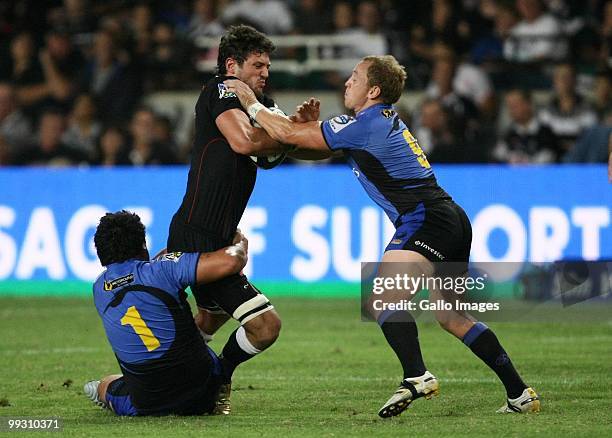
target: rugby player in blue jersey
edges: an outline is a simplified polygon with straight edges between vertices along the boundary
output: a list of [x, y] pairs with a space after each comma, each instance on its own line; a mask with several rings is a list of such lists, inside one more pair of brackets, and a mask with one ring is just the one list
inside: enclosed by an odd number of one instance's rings
[[[437, 274], [442, 261], [460, 268], [450, 271], [455, 278], [466, 274], [473, 232], [467, 215], [437, 183], [432, 169], [417, 141], [391, 106], [398, 101], [403, 91], [406, 73], [393, 56], [368, 56], [358, 63], [345, 85], [344, 104], [355, 116], [342, 115], [323, 122], [318, 121], [301, 123], [273, 113], [259, 103], [250, 88], [238, 80], [225, 80], [228, 91], [235, 93], [248, 113], [277, 141], [298, 146], [294, 156], [313, 159], [325, 158], [337, 153], [343, 154], [367, 193], [386, 213], [397, 230], [385, 250], [379, 275], [386, 276], [384, 271], [397, 264], [385, 262], [402, 262], [409, 275], [430, 277]], [[381, 417], [399, 416], [416, 398], [430, 398], [439, 392], [438, 380], [426, 367], [421, 354], [416, 323], [408, 311], [371, 310], [381, 328], [387, 341], [401, 362], [404, 378], [397, 390], [378, 412]], [[459, 339], [496, 373], [506, 389], [507, 403], [497, 412], [536, 412], [540, 410], [540, 401], [535, 391], [524, 383], [492, 330], [466, 313], [453, 311], [436, 311], [436, 317], [443, 328]], [[318, 101], [312, 99], [299, 107], [297, 114], [319, 117]], [[430, 289], [430, 300], [448, 300], [448, 296], [441, 291]]]
[[145, 228], [136, 214], [121, 211], [116, 213], [109, 213], [102, 217], [95, 233], [94, 240], [100, 263], [107, 268], [96, 280], [93, 287], [94, 303], [103, 323], [106, 335], [119, 364], [122, 374], [108, 376], [99, 381], [88, 382], [83, 389], [91, 400], [121, 416], [150, 415], [200, 415], [214, 410], [219, 389], [223, 381], [223, 369], [219, 359], [202, 338], [194, 321], [185, 290], [188, 286], [215, 281], [240, 272], [247, 262], [248, 242], [238, 231], [232, 245], [213, 252], [199, 253], [168, 253], [155, 260], [150, 260], [145, 241]]

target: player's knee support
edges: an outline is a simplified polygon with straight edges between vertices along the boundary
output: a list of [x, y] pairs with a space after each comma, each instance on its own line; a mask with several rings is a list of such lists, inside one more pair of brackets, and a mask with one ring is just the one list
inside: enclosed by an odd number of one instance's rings
[[268, 299], [263, 294], [259, 293], [257, 295], [242, 304], [233, 312], [232, 317], [238, 321], [243, 325], [274, 308]]

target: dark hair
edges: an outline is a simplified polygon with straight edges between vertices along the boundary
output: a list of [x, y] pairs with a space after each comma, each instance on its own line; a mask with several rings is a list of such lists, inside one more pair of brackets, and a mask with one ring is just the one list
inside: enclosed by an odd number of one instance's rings
[[137, 214], [123, 210], [113, 213], [108, 213], [101, 218], [94, 237], [94, 241], [98, 257], [103, 266], [107, 266], [113, 263], [119, 263], [140, 256], [145, 248], [145, 228]]
[[234, 58], [240, 66], [247, 59], [250, 54], [270, 53], [274, 51], [275, 47], [271, 40], [251, 26], [243, 25], [231, 26], [221, 40], [219, 47], [217, 66], [218, 73], [223, 74], [227, 73], [225, 63], [228, 58]]

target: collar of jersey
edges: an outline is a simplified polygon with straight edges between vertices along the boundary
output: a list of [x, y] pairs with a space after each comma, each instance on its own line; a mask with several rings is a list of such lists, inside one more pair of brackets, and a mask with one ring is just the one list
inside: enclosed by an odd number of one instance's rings
[[393, 105], [383, 103], [379, 103], [371, 106], [363, 110], [356, 114], [356, 118], [364, 115], [368, 113], [377, 109], [384, 108], [391, 108], [392, 106]]

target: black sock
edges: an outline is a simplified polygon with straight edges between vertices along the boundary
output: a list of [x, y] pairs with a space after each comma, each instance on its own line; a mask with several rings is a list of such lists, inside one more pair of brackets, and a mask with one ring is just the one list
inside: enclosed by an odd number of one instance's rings
[[406, 311], [397, 311], [393, 312], [385, 311], [379, 316], [378, 321], [388, 343], [396, 354], [403, 368], [404, 378], [421, 376], [427, 371], [422, 357], [418, 336], [418, 330], [415, 321], [410, 313]]
[[509, 357], [496, 336], [485, 324], [478, 322], [465, 334], [463, 341], [472, 351], [476, 355], [494, 371], [502, 382], [505, 387], [508, 397], [512, 399], [519, 397], [527, 387], [514, 367]]
[[240, 346], [236, 337], [239, 330], [245, 331], [242, 327], [240, 327], [232, 333], [225, 345], [219, 358], [222, 364], [225, 381], [225, 383], [230, 383], [234, 371], [237, 366], [255, 356], [257, 353], [252, 354], [246, 351]]

